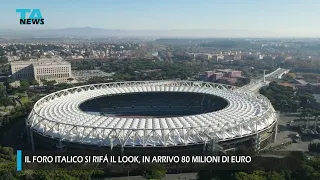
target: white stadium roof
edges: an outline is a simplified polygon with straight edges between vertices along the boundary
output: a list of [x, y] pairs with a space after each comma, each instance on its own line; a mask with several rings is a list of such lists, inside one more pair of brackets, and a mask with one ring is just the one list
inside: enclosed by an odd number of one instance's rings
[[[205, 143], [213, 139], [220, 141], [224, 141], [232, 139], [245, 137], [266, 129], [273, 125], [276, 121], [276, 116], [275, 111], [267, 98], [261, 95], [241, 90], [231, 86], [211, 83], [186, 81], [138, 81], [133, 82], [121, 82], [98, 84], [82, 86], [67, 89], [50, 94], [39, 100], [35, 105], [27, 120], [28, 125], [36, 132], [50, 138], [58, 139], [75, 143], [102, 146], [129, 146], [133, 147], [166, 146], [173, 146]], [[189, 92], [210, 94], [221, 97], [228, 101], [228, 106], [218, 111], [202, 114], [177, 117], [169, 117], [159, 118], [145, 117], [139, 118], [102, 116], [90, 114], [80, 110], [79, 105], [90, 99], [112, 94], [131, 93], [136, 92]]]

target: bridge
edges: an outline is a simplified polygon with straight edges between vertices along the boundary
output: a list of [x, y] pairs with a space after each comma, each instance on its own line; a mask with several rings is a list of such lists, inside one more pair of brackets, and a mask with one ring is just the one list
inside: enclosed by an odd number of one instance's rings
[[266, 75], [265, 76], [266, 79], [281, 79], [283, 75], [289, 73], [290, 69], [287, 69], [279, 68], [274, 71]]
[[248, 84], [242, 87], [241, 88], [241, 89], [248, 90], [254, 92], [258, 92], [261, 87], [268, 85], [270, 81], [266, 81], [265, 83], [262, 79], [253, 79], [255, 80], [250, 80], [252, 81]]
[[269, 84], [272, 80], [277, 79], [281, 79], [283, 75], [288, 73], [291, 70], [287, 69], [279, 68], [274, 71], [268, 74], [264, 75], [264, 77], [259, 79], [252, 79], [250, 83], [242, 87], [241, 88], [241, 89], [248, 90], [254, 92], [258, 92], [260, 88]]

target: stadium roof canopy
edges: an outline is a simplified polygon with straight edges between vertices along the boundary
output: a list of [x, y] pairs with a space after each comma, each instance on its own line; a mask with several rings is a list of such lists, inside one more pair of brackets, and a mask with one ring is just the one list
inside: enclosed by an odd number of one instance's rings
[[[212, 83], [185, 81], [136, 81], [134, 82], [121, 82], [87, 85], [67, 89], [50, 94], [44, 97], [37, 102], [29, 116], [27, 122], [31, 129], [44, 136], [70, 142], [84, 144], [100, 146], [129, 146], [133, 147], [166, 146], [172, 146], [198, 144], [204, 143], [214, 139], [218, 141], [224, 141], [248, 136], [264, 130], [273, 125], [276, 121], [276, 114], [269, 100], [263, 96], [258, 94], [243, 91], [232, 86]], [[188, 92], [209, 94], [221, 97], [228, 101], [228, 106], [218, 111], [195, 115], [176, 117], [153, 118], [145, 117], [134, 118], [126, 117], [118, 117], [95, 115], [84, 112], [78, 107], [84, 102], [91, 99], [107, 95], [129, 93], [135, 93], [137, 92]]]

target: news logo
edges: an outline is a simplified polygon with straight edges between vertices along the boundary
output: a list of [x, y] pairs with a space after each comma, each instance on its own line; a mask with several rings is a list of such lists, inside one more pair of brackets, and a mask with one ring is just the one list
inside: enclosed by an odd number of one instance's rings
[[[41, 13], [40, 9], [16, 9], [16, 12], [19, 13], [20, 13], [20, 24], [23, 25], [44, 25], [44, 20]], [[30, 13], [29, 17], [27, 17], [27, 12], [28, 14]]]

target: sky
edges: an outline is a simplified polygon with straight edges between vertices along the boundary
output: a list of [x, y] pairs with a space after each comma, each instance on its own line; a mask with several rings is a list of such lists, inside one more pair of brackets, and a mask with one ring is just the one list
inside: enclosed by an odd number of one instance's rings
[[[210, 0], [51, 0], [0, 0], [0, 29], [55, 29], [75, 27], [87, 27], [113, 29], [144, 30], [199, 29], [240, 30], [250, 33], [254, 31], [272, 34], [279, 36], [289, 34], [300, 36], [320, 36], [320, 0]], [[27, 26], [19, 24], [20, 14], [15, 12], [17, 8], [21, 8], [40, 9], [45, 22], [42, 26], [37, 25]]]

